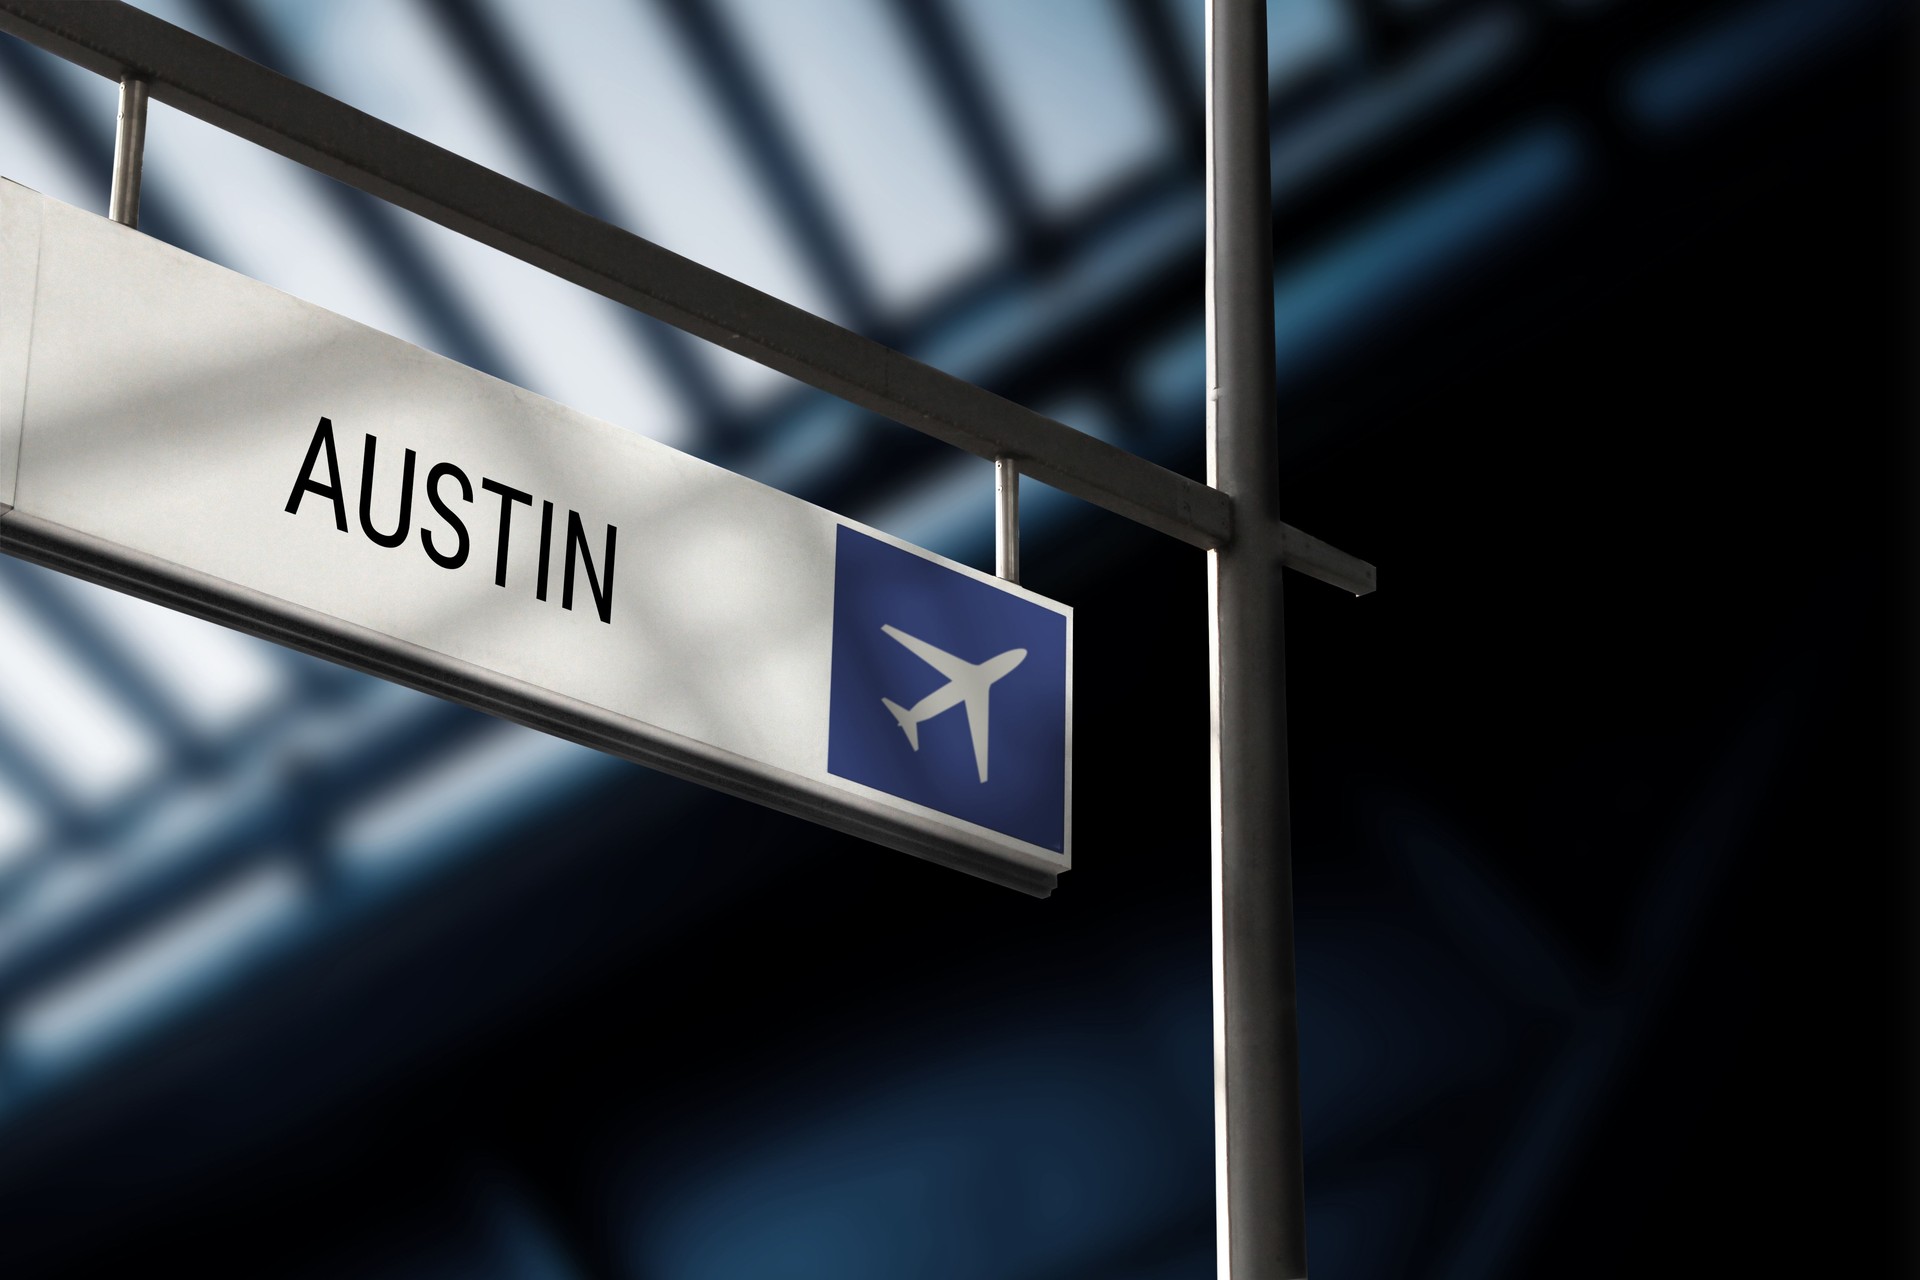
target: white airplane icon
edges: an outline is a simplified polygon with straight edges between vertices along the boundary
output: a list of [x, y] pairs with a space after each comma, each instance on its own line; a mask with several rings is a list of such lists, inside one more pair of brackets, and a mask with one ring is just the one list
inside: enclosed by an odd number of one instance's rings
[[980, 783], [988, 780], [988, 715], [990, 686], [1014, 670], [1027, 657], [1026, 649], [1012, 649], [977, 664], [964, 661], [928, 643], [885, 624], [881, 630], [946, 677], [949, 681], [907, 709], [888, 699], [881, 700], [906, 735], [913, 750], [918, 751], [918, 725], [961, 703], [965, 706]]

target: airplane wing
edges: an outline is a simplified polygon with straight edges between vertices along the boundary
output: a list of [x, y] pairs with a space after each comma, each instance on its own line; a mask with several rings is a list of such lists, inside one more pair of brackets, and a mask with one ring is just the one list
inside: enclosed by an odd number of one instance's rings
[[967, 717], [980, 783], [986, 783], [988, 776], [988, 721], [989, 699], [986, 687], [982, 687], [975, 691], [971, 691], [964, 701], [964, 710]]
[[922, 660], [952, 681], [971, 674], [976, 664], [968, 663], [924, 641], [903, 632], [889, 625], [883, 625], [882, 630]]

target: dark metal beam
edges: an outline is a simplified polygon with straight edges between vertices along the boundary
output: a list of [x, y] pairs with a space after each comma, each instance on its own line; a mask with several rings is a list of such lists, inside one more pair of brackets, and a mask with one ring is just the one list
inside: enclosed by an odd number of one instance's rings
[[1232, 538], [1232, 503], [1224, 494], [960, 380], [592, 217], [125, 4], [74, 4], [5, 0], [0, 3], [0, 29], [114, 80], [130, 69], [150, 80], [152, 97], [345, 183], [842, 398], [984, 458], [1011, 456], [1034, 478], [1196, 546], [1218, 547]]

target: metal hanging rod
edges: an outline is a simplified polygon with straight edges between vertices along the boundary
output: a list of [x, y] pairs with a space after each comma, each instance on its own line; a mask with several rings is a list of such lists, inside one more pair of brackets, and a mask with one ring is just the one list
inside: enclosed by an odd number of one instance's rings
[[995, 573], [1002, 578], [1016, 584], [1019, 580], [1019, 464], [1012, 458], [1003, 456], [995, 459]]
[[148, 88], [146, 81], [129, 72], [121, 77], [108, 215], [113, 221], [138, 229], [144, 144], [146, 127]]

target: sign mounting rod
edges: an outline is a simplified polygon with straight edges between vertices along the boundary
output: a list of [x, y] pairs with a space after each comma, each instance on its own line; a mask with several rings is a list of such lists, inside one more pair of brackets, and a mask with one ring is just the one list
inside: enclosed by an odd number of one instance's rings
[[1018, 462], [1011, 457], [1001, 456], [995, 460], [995, 489], [996, 575], [1008, 581], [1019, 582], [1019, 490], [1020, 474]]
[[144, 144], [147, 114], [148, 86], [145, 79], [129, 73], [121, 77], [109, 206], [109, 216], [113, 221], [132, 228], [138, 229]]

